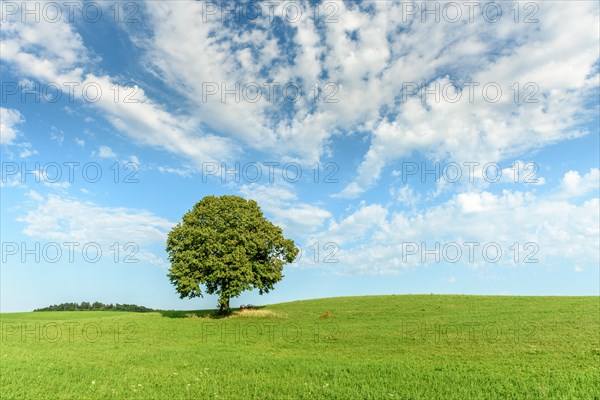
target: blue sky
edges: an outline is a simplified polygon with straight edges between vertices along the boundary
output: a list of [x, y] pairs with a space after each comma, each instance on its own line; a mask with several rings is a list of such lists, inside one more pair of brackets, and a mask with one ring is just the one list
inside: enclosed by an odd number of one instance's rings
[[164, 248], [167, 233], [196, 202], [206, 195], [234, 194], [257, 200], [267, 217], [298, 243], [303, 255], [284, 269], [285, 277], [268, 296], [244, 292], [233, 304], [260, 304], [330, 296], [399, 293], [443, 293], [541, 295], [599, 295], [599, 7], [597, 2], [430, 2], [426, 11], [420, 2], [287, 2], [273, 3], [175, 2], [29, 2], [25, 11], [21, 2], [2, 2], [0, 58], [2, 78], [1, 121], [1, 311], [25, 311], [55, 303], [89, 301], [133, 303], [155, 308], [192, 309], [215, 307], [216, 297], [181, 301], [166, 277], [169, 266]]

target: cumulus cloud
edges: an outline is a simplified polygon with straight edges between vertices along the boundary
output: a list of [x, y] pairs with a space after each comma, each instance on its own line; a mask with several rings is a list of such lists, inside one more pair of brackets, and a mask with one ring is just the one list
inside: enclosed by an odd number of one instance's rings
[[116, 155], [110, 147], [106, 146], [100, 146], [97, 154], [98, 154], [99, 157], [104, 158], [110, 158], [108, 159], [116, 158]]
[[600, 170], [597, 168], [592, 168], [590, 171], [581, 176], [578, 171], [568, 171], [563, 177], [561, 181], [561, 187], [567, 197], [579, 197], [594, 191], [598, 194], [598, 190], [600, 186]]
[[[393, 274], [408, 269], [435, 263], [435, 258], [431, 254], [422, 258], [427, 249], [432, 250], [439, 246], [437, 253], [442, 263], [454, 257], [445, 258], [442, 249], [445, 245], [457, 243], [463, 253], [458, 263], [469, 268], [479, 268], [490, 264], [489, 260], [482, 256], [482, 247], [489, 243], [500, 248], [503, 253], [502, 258], [494, 265], [515, 266], [523, 265], [526, 256], [538, 261], [539, 268], [560, 267], [567, 260], [578, 265], [597, 265], [600, 261], [597, 250], [600, 245], [600, 206], [598, 197], [592, 197], [577, 205], [567, 201], [598, 188], [598, 170], [594, 169], [582, 176], [574, 171], [566, 172], [559, 190], [542, 195], [514, 190], [504, 190], [498, 194], [487, 192], [465, 192], [456, 194], [441, 204], [409, 211], [391, 212], [379, 204], [361, 205], [360, 209], [336, 222], [330, 223], [328, 228], [315, 235], [316, 240], [323, 242], [335, 241], [340, 249], [338, 270], [368, 274]], [[469, 242], [478, 243], [473, 260], [468, 257]]]
[[18, 110], [14, 109], [0, 107], [0, 144], [5, 145], [12, 144], [18, 133], [16, 126], [17, 125], [24, 122], [24, 119], [22, 115]]
[[328, 241], [332, 241], [338, 243], [351, 243], [356, 240], [363, 238], [372, 230], [385, 223], [386, 217], [388, 213], [385, 208], [377, 204], [367, 205], [362, 201], [359, 208], [339, 222], [331, 221], [327, 230], [326, 236]]

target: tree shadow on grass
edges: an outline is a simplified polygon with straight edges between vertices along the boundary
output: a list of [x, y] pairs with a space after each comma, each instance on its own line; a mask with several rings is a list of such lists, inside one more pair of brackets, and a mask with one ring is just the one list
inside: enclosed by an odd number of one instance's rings
[[[244, 309], [240, 308], [231, 308], [227, 314], [222, 314], [218, 312], [220, 311], [215, 309], [203, 310], [160, 310], [159, 312], [163, 317], [172, 318], [195, 318], [218, 319], [225, 318], [231, 316], [236, 312]], [[257, 310], [263, 308], [266, 306], [254, 306], [251, 308]]]
[[218, 310], [161, 310], [160, 313], [163, 317], [172, 318], [215, 318], [220, 317]]

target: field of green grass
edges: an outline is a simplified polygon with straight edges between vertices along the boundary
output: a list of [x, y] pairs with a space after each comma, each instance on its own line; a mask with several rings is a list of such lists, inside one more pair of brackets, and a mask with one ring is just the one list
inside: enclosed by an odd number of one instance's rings
[[0, 398], [6, 399], [434, 399], [600, 399], [600, 297], [529, 297], [398, 295], [322, 299], [278, 304], [224, 318], [216, 318], [202, 312], [133, 313], [92, 311], [17, 313], [0, 314], [2, 328]]

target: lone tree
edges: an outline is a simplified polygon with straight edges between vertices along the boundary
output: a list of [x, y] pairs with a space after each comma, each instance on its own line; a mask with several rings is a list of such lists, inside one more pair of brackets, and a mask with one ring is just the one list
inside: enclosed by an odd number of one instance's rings
[[258, 289], [260, 294], [267, 293], [274, 288], [274, 284], [283, 278], [282, 271], [284, 264], [292, 262], [298, 253], [293, 240], [283, 238], [282, 229], [273, 224], [264, 217], [260, 208], [255, 201], [227, 195], [222, 197], [208, 196], [198, 202], [169, 233], [166, 248], [171, 266], [168, 276], [181, 298], [203, 297], [200, 285], [205, 285], [207, 294], [218, 294], [220, 313], [228, 313], [230, 298], [239, 296], [245, 290]]

